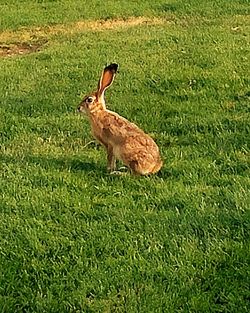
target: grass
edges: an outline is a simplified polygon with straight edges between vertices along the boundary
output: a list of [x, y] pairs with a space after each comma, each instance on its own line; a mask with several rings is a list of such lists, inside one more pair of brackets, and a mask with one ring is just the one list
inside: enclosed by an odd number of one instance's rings
[[[98, 0], [88, 4], [82, 1], [14, 1], [1, 1], [1, 46], [14, 52], [9, 56], [4, 53], [0, 59], [0, 136], [0, 304], [1, 312], [235, 312], [249, 312], [250, 308], [250, 252], [249, 105], [250, 97], [249, 80], [250, 62], [249, 40], [250, 36], [249, 1], [172, 1], [168, 3], [164, 1], [119, 2], [107, 1], [103, 7]], [[160, 147], [165, 164], [159, 175], [143, 178], [126, 175], [117, 177], [106, 174], [106, 157], [103, 149], [93, 142], [87, 120], [75, 114], [75, 109], [82, 96], [95, 87], [103, 66], [110, 62], [120, 63], [120, 72], [107, 94], [107, 101], [110, 108], [138, 124], [155, 138]], [[90, 23], [99, 19], [124, 21], [122, 26], [95, 28], [77, 27], [79, 21]], [[142, 16], [152, 22], [128, 27], [128, 18]], [[19, 54], [20, 44], [32, 49]]]

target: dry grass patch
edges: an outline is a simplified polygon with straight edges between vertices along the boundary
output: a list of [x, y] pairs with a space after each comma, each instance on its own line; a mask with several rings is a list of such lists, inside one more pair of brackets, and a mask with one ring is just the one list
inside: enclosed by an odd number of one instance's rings
[[[94, 21], [81, 21], [74, 23], [65, 25], [61, 24], [59, 25], [49, 26], [37, 28], [21, 28], [16, 31], [5, 31], [0, 33], [0, 56], [4, 57], [8, 56], [15, 55], [25, 54], [38, 51], [42, 44], [37, 44], [37, 42], [45, 41], [49, 38], [56, 35], [69, 35], [89, 31], [102, 31], [123, 28], [133, 27], [141, 25], [157, 25], [164, 24], [167, 20], [160, 18], [136, 17], [132, 17], [127, 19], [100, 20]], [[34, 45], [30, 43], [35, 42]]]

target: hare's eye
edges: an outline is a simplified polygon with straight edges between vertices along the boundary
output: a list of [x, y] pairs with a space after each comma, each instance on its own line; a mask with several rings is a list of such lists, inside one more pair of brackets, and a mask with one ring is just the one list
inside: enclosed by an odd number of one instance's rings
[[88, 97], [86, 100], [87, 103], [92, 103], [93, 101], [93, 97]]

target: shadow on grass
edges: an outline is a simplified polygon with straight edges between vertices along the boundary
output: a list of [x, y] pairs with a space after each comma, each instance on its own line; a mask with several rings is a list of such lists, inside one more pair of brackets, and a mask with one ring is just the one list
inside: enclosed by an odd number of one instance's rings
[[13, 165], [17, 168], [23, 168], [25, 169], [37, 167], [37, 169], [41, 168], [48, 171], [55, 170], [64, 172], [75, 173], [83, 173], [88, 174], [94, 177], [104, 177], [109, 180], [112, 181], [120, 180], [123, 177], [131, 177], [137, 180], [140, 179], [150, 178], [154, 177], [156, 179], [164, 179], [169, 178], [170, 174], [164, 168], [160, 170], [157, 174], [147, 176], [133, 175], [127, 170], [122, 169], [118, 169], [117, 174], [112, 174], [108, 173], [106, 167], [91, 161], [87, 161], [74, 157], [73, 158], [67, 157], [62, 157], [40, 156], [29, 155], [21, 156], [12, 156], [0, 154], [0, 164], [6, 166]]
[[26, 167], [30, 165], [35, 165], [41, 168], [48, 170], [54, 169], [57, 170], [72, 172], [74, 173], [79, 172], [88, 172], [101, 174], [105, 174], [105, 169], [97, 166], [94, 162], [81, 160], [75, 158], [61, 157], [56, 158], [48, 156], [37, 156], [29, 155], [20, 157], [14, 156], [0, 155], [0, 163], [8, 165], [9, 164], [14, 164], [18, 167]]

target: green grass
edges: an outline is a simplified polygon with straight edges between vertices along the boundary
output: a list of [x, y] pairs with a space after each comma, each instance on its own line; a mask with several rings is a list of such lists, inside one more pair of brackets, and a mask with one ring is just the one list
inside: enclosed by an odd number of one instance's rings
[[[70, 27], [79, 20], [109, 19], [133, 16], [156, 16], [163, 19], [163, 24], [107, 29], [44, 34], [42, 39], [35, 36], [27, 43], [42, 42], [41, 52], [0, 58], [0, 312], [245, 312], [250, 312], [250, 180], [249, 176], [250, 44], [249, 1], [156, 1], [107, 2], [100, 7], [100, 0], [88, 5], [82, 1], [0, 1], [1, 30], [15, 31], [25, 26], [31, 29], [59, 23]], [[108, 107], [135, 122], [154, 137], [160, 147], [165, 164], [159, 175], [149, 177], [111, 176], [106, 173], [106, 154], [92, 139], [88, 121], [74, 112], [83, 94], [94, 89], [103, 66], [110, 62], [120, 63], [120, 70], [112, 87], [107, 92]]]

